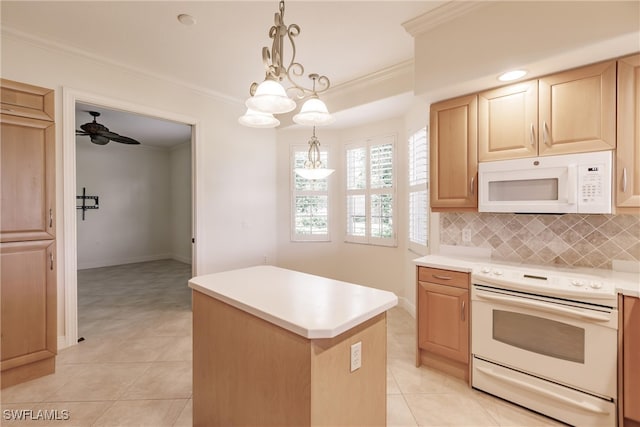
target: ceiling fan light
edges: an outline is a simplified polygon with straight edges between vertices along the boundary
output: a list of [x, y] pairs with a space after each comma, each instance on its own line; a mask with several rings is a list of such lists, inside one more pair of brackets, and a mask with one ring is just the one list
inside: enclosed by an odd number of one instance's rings
[[301, 108], [300, 112], [293, 117], [293, 121], [298, 124], [303, 125], [315, 126], [320, 125], [327, 125], [333, 123], [335, 119], [328, 111], [325, 103], [316, 96], [308, 99]]
[[292, 111], [296, 106], [295, 101], [288, 97], [284, 88], [279, 82], [271, 79], [266, 79], [257, 86], [255, 94], [246, 101], [246, 106], [251, 109], [267, 113], [276, 114], [286, 113]]
[[272, 128], [277, 127], [281, 122], [270, 113], [266, 113], [248, 108], [245, 114], [238, 119], [238, 122], [244, 126], [256, 128]]
[[326, 178], [334, 172], [334, 169], [322, 168], [294, 168], [295, 173], [306, 179], [313, 180], [323, 179]]

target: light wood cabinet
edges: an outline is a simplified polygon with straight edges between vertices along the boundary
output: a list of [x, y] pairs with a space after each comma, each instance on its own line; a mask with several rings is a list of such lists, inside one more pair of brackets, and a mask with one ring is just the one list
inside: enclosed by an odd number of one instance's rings
[[416, 299], [418, 305], [416, 362], [417, 366], [424, 364], [440, 369], [468, 381], [470, 352], [469, 345], [469, 274], [465, 273], [424, 267], [417, 267], [417, 295]]
[[635, 427], [640, 426], [640, 299], [628, 296], [624, 296], [622, 309], [623, 323], [622, 329], [623, 329], [622, 349], [623, 355], [622, 361], [623, 399], [624, 404], [623, 415], [623, 425], [626, 427]]
[[430, 146], [431, 170], [430, 174], [431, 202], [432, 211], [444, 211], [448, 210], [465, 211], [477, 211], [477, 95], [471, 95], [432, 104], [430, 110]]
[[478, 142], [478, 161], [486, 161], [607, 150], [616, 149], [616, 61], [609, 61], [546, 76], [540, 79], [511, 85], [479, 93]]
[[1, 242], [50, 239], [55, 238], [55, 177], [54, 173], [55, 151], [55, 130], [52, 122], [10, 115], [0, 114], [1, 131], [0, 154], [0, 165], [2, 169], [1, 197], [0, 238]]
[[55, 240], [55, 132], [53, 104], [54, 94], [51, 90], [2, 79], [0, 88], [1, 98], [0, 131], [0, 167], [1, 181], [0, 238], [1, 314], [0, 367], [2, 388], [10, 386], [54, 372], [57, 347], [57, 318]]
[[483, 92], [478, 95], [478, 161], [498, 160], [537, 156], [538, 148], [537, 136], [538, 108], [538, 81], [534, 80], [503, 87]]
[[540, 156], [606, 150], [610, 150], [616, 148], [616, 61], [608, 61], [555, 74], [539, 79], [539, 119], [538, 152]]
[[618, 108], [617, 127], [618, 135], [616, 159], [616, 179], [615, 190], [618, 213], [640, 213], [640, 53], [618, 60]]

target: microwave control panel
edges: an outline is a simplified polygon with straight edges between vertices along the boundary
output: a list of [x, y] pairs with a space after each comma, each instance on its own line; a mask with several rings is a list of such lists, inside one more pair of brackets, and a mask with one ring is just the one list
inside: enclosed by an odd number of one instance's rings
[[592, 210], [595, 212], [602, 212], [602, 208], [610, 205], [611, 192], [609, 176], [610, 172], [606, 164], [581, 164], [578, 168], [578, 192], [577, 196], [580, 207], [579, 212], [588, 213]]

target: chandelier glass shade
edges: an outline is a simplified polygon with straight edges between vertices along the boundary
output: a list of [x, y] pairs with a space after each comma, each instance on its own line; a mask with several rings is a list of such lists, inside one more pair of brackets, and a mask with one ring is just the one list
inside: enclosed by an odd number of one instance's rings
[[281, 122], [270, 113], [266, 113], [248, 108], [245, 114], [238, 119], [239, 123], [245, 126], [257, 128], [272, 128], [277, 127]]
[[305, 125], [310, 125], [314, 126], [319, 125], [327, 125], [332, 123], [336, 120], [328, 111], [326, 104], [316, 96], [313, 96], [305, 101], [300, 110], [300, 112], [293, 117], [293, 121], [298, 124]]
[[325, 168], [321, 160], [320, 149], [320, 143], [315, 134], [315, 125], [313, 129], [313, 134], [309, 141], [308, 159], [304, 163], [304, 167], [294, 169], [295, 173], [306, 179], [314, 180], [326, 178], [334, 172], [334, 169]]
[[[253, 82], [249, 90], [251, 97], [246, 101], [246, 105], [249, 109], [270, 114], [280, 114], [290, 112], [296, 108], [296, 102], [308, 98], [301, 110], [294, 118], [295, 123], [314, 126], [328, 124], [334, 121], [325, 104], [319, 99], [318, 94], [325, 92], [330, 86], [330, 81], [326, 76], [317, 74], [309, 74], [308, 78], [312, 80], [312, 88], [306, 87], [297, 81], [305, 73], [303, 65], [296, 61], [296, 52], [295, 39], [300, 33], [300, 28], [297, 24], [285, 25], [284, 20], [285, 7], [284, 0], [280, 0], [279, 9], [274, 18], [274, 24], [269, 31], [269, 36], [272, 41], [271, 49], [263, 46], [262, 57], [265, 70], [265, 79], [262, 83]], [[285, 54], [284, 49], [286, 39], [291, 47], [290, 61], [287, 66], [284, 62]], [[252, 126], [251, 121], [239, 121], [248, 126]]]

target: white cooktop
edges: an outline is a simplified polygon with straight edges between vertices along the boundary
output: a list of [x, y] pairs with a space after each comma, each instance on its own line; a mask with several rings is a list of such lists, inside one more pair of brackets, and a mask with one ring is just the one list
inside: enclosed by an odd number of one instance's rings
[[377, 289], [271, 266], [257, 266], [248, 268], [194, 277], [188, 282], [191, 288], [224, 302], [255, 316], [309, 339], [332, 338], [397, 305], [398, 299], [394, 293]]

